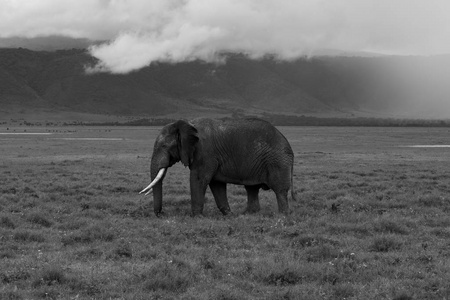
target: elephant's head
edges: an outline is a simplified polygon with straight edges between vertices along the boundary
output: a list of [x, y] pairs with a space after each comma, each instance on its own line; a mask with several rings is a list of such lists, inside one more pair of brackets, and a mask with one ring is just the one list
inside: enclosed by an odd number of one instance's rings
[[179, 121], [166, 125], [156, 139], [151, 160], [151, 178], [152, 182], [144, 189], [139, 193], [146, 193], [146, 195], [153, 191], [154, 205], [154, 211], [157, 216], [161, 213], [162, 207], [162, 182], [168, 168], [180, 160], [185, 166], [189, 166], [193, 163], [195, 149], [199, 138], [198, 139], [197, 129], [187, 122], [188, 121], [180, 120]]

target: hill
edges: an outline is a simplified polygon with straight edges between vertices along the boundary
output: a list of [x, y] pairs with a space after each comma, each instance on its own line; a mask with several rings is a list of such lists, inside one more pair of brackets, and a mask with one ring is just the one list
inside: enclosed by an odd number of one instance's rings
[[422, 112], [432, 115], [438, 113], [442, 115], [450, 112], [447, 100], [450, 93], [449, 75], [450, 61], [449, 56], [431, 57], [323, 57], [282, 62], [270, 57], [260, 60], [251, 60], [241, 54], [227, 54], [226, 63], [218, 65], [198, 61], [175, 64], [155, 63], [141, 70], [125, 75], [116, 75], [103, 73], [87, 74], [85, 68], [97, 62], [86, 50], [78, 49], [51, 51], [34, 51], [20, 48], [16, 49], [0, 49], [0, 118], [47, 119], [51, 120], [62, 119], [93, 121], [118, 118], [166, 117], [171, 118], [201, 116], [226, 116], [234, 114], [271, 114], [332, 116], [367, 115], [371, 116], [399, 114], [412, 115]]
[[100, 41], [93, 41], [88, 39], [80, 38], [73, 38], [55, 35], [51, 36], [46, 36], [30, 38], [20, 37], [15, 36], [11, 37], [5, 38], [0, 37], [0, 48], [24, 48], [36, 51], [52, 51], [77, 48], [78, 49], [86, 49], [91, 45], [100, 43]]

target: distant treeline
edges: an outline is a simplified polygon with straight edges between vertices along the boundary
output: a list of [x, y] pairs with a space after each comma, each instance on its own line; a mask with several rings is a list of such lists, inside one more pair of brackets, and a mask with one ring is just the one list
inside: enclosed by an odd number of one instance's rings
[[[163, 118], [158, 118], [152, 119], [154, 118], [141, 118], [143, 119], [131, 120], [133, 121], [119, 122], [118, 121], [112, 122], [90, 123], [83, 123], [83, 125], [96, 126], [163, 126], [169, 123], [176, 121], [175, 119]], [[79, 125], [77, 124], [66, 124], [69, 125]]]
[[[266, 113], [258, 117], [266, 120], [276, 126], [343, 126], [388, 127], [450, 127], [450, 120], [418, 119], [405, 119], [383, 118], [366, 118], [362, 117], [346, 118], [329, 118], [306, 116], [293, 116]], [[101, 126], [163, 126], [169, 123], [176, 121], [176, 119], [164, 118], [144, 118], [135, 120], [123, 122], [81, 123], [83, 122], [69, 123], [64, 123], [64, 125], [78, 125]], [[241, 118], [251, 116], [238, 116]], [[232, 119], [231, 117], [223, 118], [224, 119]]]
[[277, 126], [354, 126], [377, 127], [450, 127], [450, 120], [424, 119], [406, 119], [384, 118], [366, 118], [362, 117], [344, 118], [324, 118], [308, 116], [293, 116], [273, 114], [269, 114], [263, 114], [262, 118]]

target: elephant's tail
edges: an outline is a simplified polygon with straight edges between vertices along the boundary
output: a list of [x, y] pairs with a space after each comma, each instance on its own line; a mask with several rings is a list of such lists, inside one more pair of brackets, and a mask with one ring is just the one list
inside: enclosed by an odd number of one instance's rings
[[294, 190], [293, 177], [294, 177], [293, 170], [293, 165], [295, 164], [292, 164], [291, 171], [291, 196], [293, 201], [297, 202], [298, 201], [298, 197], [297, 199], [296, 194]]

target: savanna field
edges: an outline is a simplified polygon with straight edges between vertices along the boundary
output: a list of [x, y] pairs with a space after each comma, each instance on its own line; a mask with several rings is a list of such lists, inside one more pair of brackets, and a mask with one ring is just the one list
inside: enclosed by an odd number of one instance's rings
[[228, 185], [228, 197], [233, 214], [223, 217], [208, 190], [204, 217], [190, 217], [189, 171], [179, 163], [168, 170], [164, 183], [163, 218], [157, 218], [153, 213], [152, 197], [137, 194], [150, 183], [149, 166], [154, 141], [160, 127], [9, 127], [0, 127], [0, 299], [350, 299], [450, 299], [450, 147], [408, 147], [415, 145], [450, 145], [450, 128], [280, 127], [295, 152], [294, 183], [298, 201], [290, 201], [291, 215], [278, 215], [275, 194], [270, 191], [260, 191], [261, 212], [251, 215], [242, 214], [246, 206], [245, 187]]

